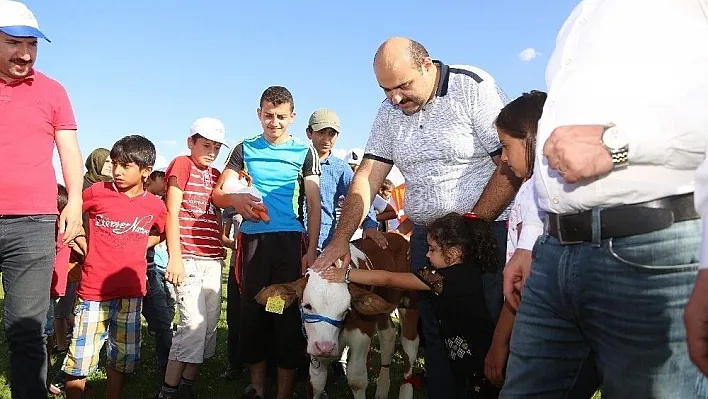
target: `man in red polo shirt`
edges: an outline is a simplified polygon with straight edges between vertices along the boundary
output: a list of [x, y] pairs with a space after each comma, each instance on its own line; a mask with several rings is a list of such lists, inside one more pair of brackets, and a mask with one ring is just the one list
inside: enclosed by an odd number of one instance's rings
[[[82, 160], [77, 141], [74, 115], [65, 89], [57, 82], [33, 69], [37, 53], [38, 39], [47, 39], [39, 30], [36, 18], [24, 4], [15, 1], [3, 0], [0, 5], [0, 269], [5, 296], [4, 309], [4, 323], [10, 354], [10, 382], [13, 398], [47, 398], [46, 375], [47, 371], [45, 341], [43, 330], [50, 299], [50, 286], [56, 247], [56, 235], [61, 234], [65, 246], [79, 233], [81, 227], [82, 187]], [[62, 170], [68, 193], [68, 204], [59, 216], [57, 208], [57, 189], [52, 157], [55, 142], [61, 160]]]

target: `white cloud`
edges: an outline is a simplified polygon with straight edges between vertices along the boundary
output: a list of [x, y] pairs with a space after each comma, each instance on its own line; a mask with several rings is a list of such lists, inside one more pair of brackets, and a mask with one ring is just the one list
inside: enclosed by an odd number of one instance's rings
[[535, 49], [531, 47], [530, 47], [523, 50], [518, 54], [518, 58], [525, 63], [529, 63], [530, 62], [542, 54]]

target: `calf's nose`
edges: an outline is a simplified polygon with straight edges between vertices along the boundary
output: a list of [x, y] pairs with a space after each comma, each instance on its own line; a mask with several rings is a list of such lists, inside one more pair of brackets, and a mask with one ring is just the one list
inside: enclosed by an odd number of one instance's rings
[[334, 342], [324, 341], [319, 341], [315, 343], [315, 345], [319, 352], [323, 354], [331, 354], [333, 351], [335, 347], [335, 343]]

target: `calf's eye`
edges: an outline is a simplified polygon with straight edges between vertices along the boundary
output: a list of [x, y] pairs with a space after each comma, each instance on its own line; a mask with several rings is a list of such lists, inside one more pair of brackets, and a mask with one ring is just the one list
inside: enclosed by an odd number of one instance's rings
[[304, 303], [303, 308], [308, 310], [312, 310], [312, 306], [309, 304], [305, 304]]

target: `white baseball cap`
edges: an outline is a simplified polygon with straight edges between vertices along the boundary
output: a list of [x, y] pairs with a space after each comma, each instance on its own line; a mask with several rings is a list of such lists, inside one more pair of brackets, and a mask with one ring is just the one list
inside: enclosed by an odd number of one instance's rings
[[350, 165], [360, 165], [361, 162], [364, 154], [364, 150], [360, 148], [354, 148], [348, 152], [344, 160]]
[[225, 128], [222, 122], [218, 119], [206, 117], [197, 119], [192, 125], [190, 131], [190, 137], [198, 134], [205, 138], [222, 144], [228, 146], [225, 137]]
[[8, 35], [15, 37], [30, 37], [41, 38], [50, 41], [39, 29], [38, 21], [32, 12], [25, 4], [12, 0], [0, 0], [0, 31]]

